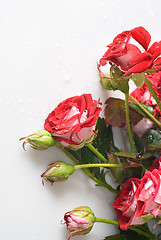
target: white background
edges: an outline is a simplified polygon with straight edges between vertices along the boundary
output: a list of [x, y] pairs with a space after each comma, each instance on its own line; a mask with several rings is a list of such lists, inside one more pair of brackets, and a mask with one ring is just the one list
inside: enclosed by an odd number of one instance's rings
[[[110, 94], [101, 88], [97, 71], [97, 62], [104, 52], [107, 44], [111, 43], [114, 37], [121, 32], [142, 25], [151, 33], [153, 41], [160, 41], [161, 37], [160, 26], [161, 22], [160, 9], [161, 5], [159, 0], [134, 1], [126, 0], [115, 0], [111, 1], [105, 0], [30, 0], [0, 0], [0, 107], [1, 119], [0, 142], [0, 167], [0, 240], [66, 240], [69, 234], [64, 225], [60, 223], [65, 212], [81, 205], [86, 205], [92, 208], [96, 216], [116, 220], [116, 216], [111, 206], [114, 200], [115, 196], [102, 187], [96, 187], [93, 181], [88, 179], [81, 171], [75, 172], [66, 182], [42, 185], [40, 176], [46, 169], [49, 163], [59, 160], [71, 162], [64, 154], [54, 147], [44, 151], [35, 151], [28, 147], [26, 153], [21, 146], [20, 138], [43, 128], [44, 121], [49, 113], [54, 109], [59, 102], [69, 97], [86, 93], [92, 93], [94, 99], [100, 98], [103, 103]], [[96, 223], [92, 231], [87, 236], [75, 236], [72, 240], [102, 240], [106, 236], [117, 232], [117, 228], [107, 224]], [[108, 180], [112, 182], [111, 176]]]

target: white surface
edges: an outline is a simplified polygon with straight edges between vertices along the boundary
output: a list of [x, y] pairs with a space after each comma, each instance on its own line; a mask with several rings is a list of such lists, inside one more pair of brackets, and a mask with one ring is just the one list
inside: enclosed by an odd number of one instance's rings
[[[31, 0], [25, 1], [21, 0], [0, 0], [0, 101], [1, 123], [1, 135], [0, 142], [1, 150], [0, 197], [0, 240], [51, 240], [55, 239], [62, 240], [66, 239], [69, 234], [64, 225], [60, 223], [65, 212], [81, 205], [86, 205], [92, 208], [97, 216], [114, 220], [116, 216], [111, 206], [115, 196], [102, 187], [98, 187], [80, 171], [75, 172], [65, 183], [57, 183], [52, 186], [47, 183], [42, 186], [40, 175], [52, 161], [60, 160], [71, 161], [61, 152], [54, 147], [42, 152], [36, 151], [29, 148], [24, 152], [18, 139], [44, 127], [43, 123], [49, 112], [53, 110], [59, 102], [71, 96], [91, 92], [95, 99], [101, 98], [103, 103], [109, 94], [101, 88], [98, 77], [96, 63], [105, 50], [105, 46], [110, 43], [115, 35], [123, 31], [141, 25], [148, 29], [155, 41], [159, 41], [161, 37], [159, 27], [161, 22], [160, 13], [160, 1], [119, 0], [115, 1], [101, 0], [67, 0]], [[117, 228], [106, 224], [96, 223], [91, 233], [85, 236], [76, 236], [72, 239], [101, 240], [106, 236], [116, 232]]]

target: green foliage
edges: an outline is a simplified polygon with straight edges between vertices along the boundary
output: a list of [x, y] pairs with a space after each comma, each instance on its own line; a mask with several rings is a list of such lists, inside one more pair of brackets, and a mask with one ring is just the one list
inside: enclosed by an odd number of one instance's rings
[[154, 151], [158, 149], [161, 149], [161, 131], [157, 129], [151, 129], [148, 134], [147, 137], [147, 150], [152, 151]]
[[140, 154], [141, 155], [145, 154], [144, 153], [144, 146], [142, 141], [140, 137], [134, 132], [134, 143], [135, 141], [136, 152]]
[[[105, 117], [106, 124], [119, 127], [124, 127], [126, 123], [125, 106], [125, 101], [121, 99], [115, 98], [110, 98], [106, 100]], [[135, 125], [144, 117], [149, 118], [135, 103], [131, 102], [129, 102], [129, 110], [130, 122], [134, 125]], [[148, 105], [140, 104], [151, 114], [155, 113], [154, 112], [152, 107]]]
[[149, 229], [147, 224], [143, 224], [138, 227], [132, 227], [137, 230], [137, 229], [142, 231], [146, 233], [147, 233], [148, 236], [144, 236], [140, 234], [136, 231], [130, 230], [129, 229], [126, 231], [122, 231], [121, 229], [120, 234], [118, 234], [106, 237], [104, 240], [158, 240], [158, 239], [155, 234], [152, 233]]
[[[105, 117], [106, 124], [111, 124], [109, 125], [120, 127], [124, 127], [126, 123], [125, 106], [125, 101], [120, 99], [114, 98], [110, 98], [106, 100]], [[142, 118], [143, 117], [140, 110], [136, 107], [134, 108], [135, 105], [133, 104], [130, 105], [129, 110], [130, 120], [133, 125], [137, 124]], [[145, 114], [144, 115], [145, 117]]]
[[[136, 111], [137, 112], [144, 117], [147, 117], [148, 119], [148, 115], [141, 109], [140, 109], [138, 105], [136, 105], [136, 103], [130, 101], [129, 103], [129, 107]], [[154, 114], [154, 110], [152, 106], [143, 104], [141, 104], [149, 113], [153, 115]]]
[[141, 87], [143, 85], [145, 78], [145, 73], [144, 72], [142, 73], [133, 73], [131, 78], [132, 82], [133, 80], [134, 82], [137, 87]]
[[[113, 144], [113, 135], [111, 126], [106, 127], [105, 121], [103, 118], [99, 118], [97, 122], [96, 130], [98, 130], [98, 133], [96, 138], [93, 142], [93, 146], [106, 158], [107, 158], [107, 152], [111, 151], [110, 150], [110, 145]], [[89, 148], [85, 146], [79, 150], [75, 151], [69, 150], [69, 151], [76, 159], [80, 164], [93, 163], [100, 163], [100, 160], [91, 150], [87, 149]], [[105, 176], [105, 171], [99, 168], [92, 168], [88, 169], [90, 170], [94, 177], [95, 177], [99, 180], [104, 183], [106, 183]]]

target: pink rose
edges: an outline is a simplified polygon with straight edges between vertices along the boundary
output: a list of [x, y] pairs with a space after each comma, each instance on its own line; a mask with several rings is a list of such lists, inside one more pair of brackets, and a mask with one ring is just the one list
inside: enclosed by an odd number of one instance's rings
[[144, 223], [142, 219], [140, 217], [136, 217], [136, 212], [137, 204], [136, 193], [138, 188], [140, 184], [140, 179], [134, 178], [129, 178], [125, 183], [123, 187], [119, 192], [119, 193], [116, 198], [116, 199], [113, 204], [113, 206], [118, 216], [119, 223], [122, 230], [127, 230], [129, 225], [139, 225]]
[[92, 141], [95, 135], [94, 130], [95, 132], [95, 127], [97, 119], [101, 110], [101, 108], [97, 105], [101, 104], [99, 101], [93, 100], [91, 94], [85, 94], [69, 98], [60, 103], [49, 115], [46, 120], [44, 125], [45, 129], [51, 133], [63, 146], [73, 149], [77, 149], [82, 147], [86, 143]]
[[144, 175], [141, 180], [141, 183], [136, 195], [137, 201], [138, 201], [137, 206], [137, 211], [136, 216], [138, 217], [143, 215], [150, 214], [154, 216], [154, 217], [159, 216], [161, 216], [161, 170], [159, 169], [154, 169], [151, 171], [146, 171]]
[[[158, 58], [161, 53], [161, 42], [157, 42], [153, 43], [151, 47], [149, 49], [149, 45], [151, 38], [151, 36], [147, 30], [142, 27], [137, 27], [133, 29], [128, 31], [125, 31], [115, 37], [112, 43], [108, 45], [108, 49], [106, 52], [100, 60], [100, 65], [104, 66], [108, 62], [110, 62], [117, 65], [121, 70], [125, 72], [125, 76], [128, 76], [133, 73], [140, 73], [145, 71], [146, 70], [151, 68], [157, 64], [160, 64], [161, 60], [160, 58]], [[134, 40], [136, 42], [133, 44]]]

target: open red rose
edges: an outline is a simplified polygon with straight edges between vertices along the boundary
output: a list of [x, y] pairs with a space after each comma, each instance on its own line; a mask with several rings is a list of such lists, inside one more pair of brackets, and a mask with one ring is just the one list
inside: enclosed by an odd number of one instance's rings
[[144, 215], [149, 214], [153, 215], [154, 217], [159, 216], [161, 216], [161, 170], [159, 169], [154, 169], [151, 171], [146, 171], [143, 177], [142, 177], [140, 186], [136, 195], [137, 201], [138, 201], [137, 206], [137, 210], [136, 217]]
[[[108, 45], [108, 49], [101, 59], [100, 60], [100, 65], [104, 66], [108, 62], [110, 62], [116, 64], [121, 70], [125, 72], [125, 76], [128, 76], [133, 73], [139, 73], [143, 72], [148, 69], [157, 64], [160, 64], [161, 60], [159, 56], [161, 53], [161, 40], [158, 44], [158, 42], [153, 43], [151, 47], [149, 49], [149, 45], [151, 38], [151, 36], [147, 30], [142, 27], [137, 27], [129, 31], [125, 31], [115, 37], [112, 43]], [[135, 40], [136, 44], [132, 44], [131, 40]]]
[[122, 230], [127, 230], [129, 225], [139, 225], [144, 223], [142, 219], [140, 217], [136, 217], [136, 212], [137, 202], [136, 195], [135, 197], [138, 188], [140, 184], [140, 179], [134, 178], [129, 178], [125, 183], [123, 187], [119, 192], [117, 196], [115, 202], [114, 200], [113, 206], [118, 216], [119, 223]]
[[50, 132], [64, 147], [68, 147], [73, 149], [77, 149], [82, 147], [86, 142], [91, 142], [95, 134], [94, 132], [97, 119], [101, 110], [102, 109], [98, 106], [100, 103], [99, 101], [93, 100], [91, 94], [84, 94], [82, 95], [69, 98], [60, 103], [49, 115], [45, 122], [44, 126], [46, 130]]

